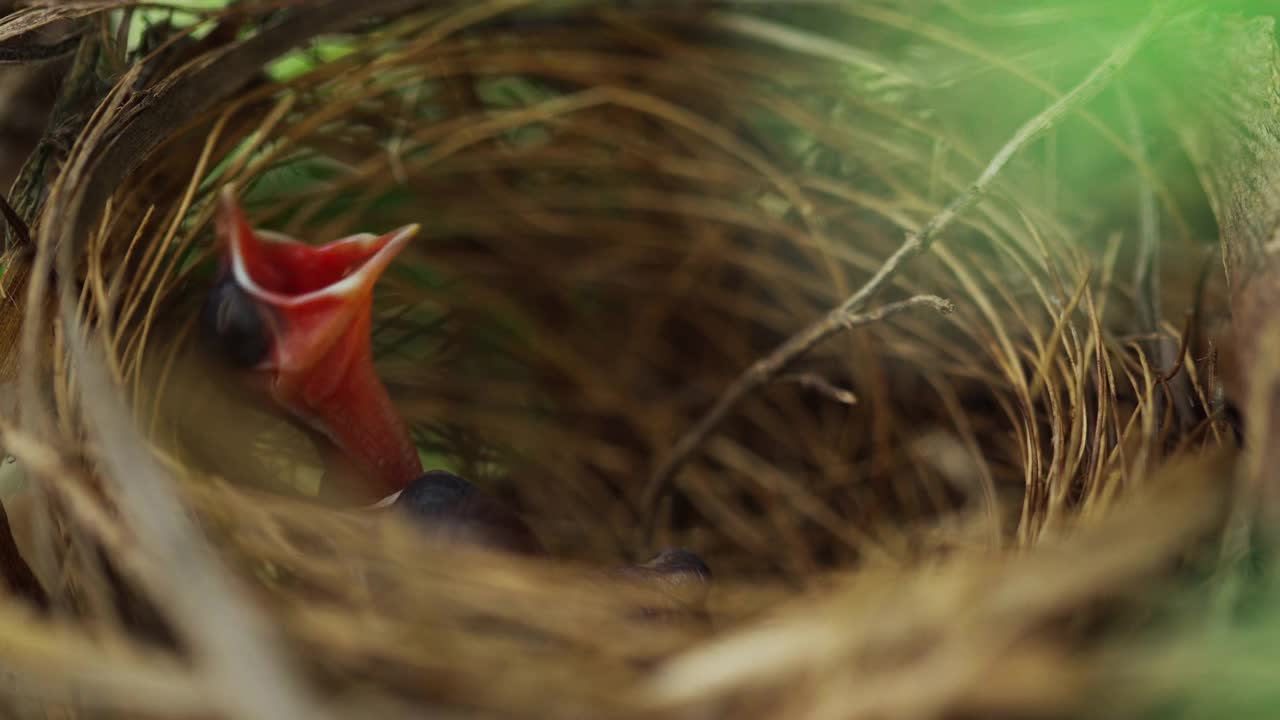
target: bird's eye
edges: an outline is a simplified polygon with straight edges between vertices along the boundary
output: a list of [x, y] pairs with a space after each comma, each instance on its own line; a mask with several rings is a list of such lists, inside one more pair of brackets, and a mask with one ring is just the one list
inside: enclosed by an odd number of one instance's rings
[[265, 359], [270, 349], [270, 338], [262, 310], [253, 299], [236, 285], [232, 277], [228, 275], [217, 282], [208, 295], [201, 311], [200, 321], [202, 332], [227, 361], [236, 367], [245, 368], [253, 367]]

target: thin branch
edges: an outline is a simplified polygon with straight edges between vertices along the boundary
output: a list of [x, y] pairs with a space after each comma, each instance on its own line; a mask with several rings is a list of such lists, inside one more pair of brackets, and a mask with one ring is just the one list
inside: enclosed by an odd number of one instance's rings
[[858, 403], [857, 395], [851, 391], [837, 386], [816, 373], [794, 373], [783, 375], [777, 378], [777, 382], [795, 384], [818, 393], [838, 403], [848, 405], [854, 405]]
[[926, 251], [940, 234], [988, 193], [992, 183], [1014, 157], [1073, 110], [1081, 106], [1095, 95], [1125, 66], [1168, 16], [1170, 3], [1161, 2], [1123, 42], [1076, 87], [1022, 125], [994, 157], [976, 180], [917, 231], [908, 234], [904, 242], [861, 288], [820, 320], [797, 333], [772, 352], [752, 365], [729, 386], [710, 410], [682, 436], [651, 477], [643, 498], [646, 543], [652, 539], [659, 504], [669, 489], [676, 474], [745, 395], [766, 382], [818, 342], [856, 319], [873, 318], [855, 324], [864, 324], [905, 308], [891, 305], [864, 315], [856, 315], [872, 297], [893, 279], [905, 263]]
[[922, 295], [886, 305], [860, 315], [837, 307], [755, 362], [728, 387], [709, 411], [679, 439], [668, 459], [653, 477], [645, 495], [646, 521], [646, 540], [652, 534], [657, 505], [679, 469], [703, 443], [744, 397], [763, 385], [772, 381], [791, 364], [821, 342], [840, 331], [875, 323], [909, 309], [927, 305], [942, 313], [951, 313], [955, 306], [948, 300], [932, 295]]

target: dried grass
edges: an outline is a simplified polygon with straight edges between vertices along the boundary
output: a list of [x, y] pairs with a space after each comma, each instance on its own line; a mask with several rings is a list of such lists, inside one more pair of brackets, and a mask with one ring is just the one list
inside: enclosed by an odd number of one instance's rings
[[[370, 0], [360, 12], [336, 0], [271, 16], [278, 3], [243, 3], [203, 40], [178, 37], [69, 113], [73, 142], [47, 144], [49, 164], [29, 164], [12, 204], [32, 219], [33, 242], [7, 252], [0, 339], [20, 410], [0, 426], [3, 444], [34, 481], [32, 494], [6, 507], [35, 540], [25, 549], [53, 604], [37, 617], [15, 596], [0, 603], [0, 666], [21, 680], [0, 693], [19, 712], [58, 707], [83, 716], [390, 717], [441, 714], [544, 717], [1015, 717], [1068, 715], [1126, 655], [1113, 644], [1167, 609], [1168, 595], [1214, 556], [1235, 506], [1237, 458], [1214, 357], [1183, 328], [1182, 313], [1201, 302], [1187, 255], [1207, 214], [1204, 196], [1177, 183], [1140, 140], [1165, 131], [1131, 105], [1127, 129], [1089, 108], [1093, 96], [1177, 95], [1149, 82], [1147, 44], [1175, 43], [1185, 7], [1163, 2], [1086, 56], [1062, 58], [1074, 74], [1058, 83], [1022, 61], [999, 17], [1042, 30], [1054, 15], [996, 13], [976, 25], [959, 3], [939, 20], [923, 4], [739, 3], [417, 3]], [[245, 190], [255, 223], [319, 241], [419, 221], [423, 235], [380, 287], [375, 342], [382, 372], [427, 456], [472, 478], [523, 512], [557, 560], [525, 560], [426, 545], [411, 529], [316, 495], [315, 450], [205, 358], [191, 323], [210, 272], [212, 198], [229, 182]], [[667, 544], [694, 548], [716, 572], [706, 624], [694, 613], [655, 622], [642, 611], [675, 600], [601, 572]], [[1098, 208], [1095, 188], [1060, 185], [1055, 162], [1085, 133], [1122, 168], [1134, 205]], [[80, 56], [125, 57], [104, 12], [127, 2], [43, 6], [0, 21], [17, 34], [53, 19], [84, 18]], [[348, 31], [347, 52], [283, 81], [257, 71], [297, 42]], [[1025, 110], [999, 129], [965, 121], [993, 90]], [[1169, 662], [1166, 675], [1141, 682], [1154, 697], [1182, 667]], [[1059, 10], [1083, 24], [1101, 4]], [[952, 308], [951, 314], [899, 310], [922, 304]]]

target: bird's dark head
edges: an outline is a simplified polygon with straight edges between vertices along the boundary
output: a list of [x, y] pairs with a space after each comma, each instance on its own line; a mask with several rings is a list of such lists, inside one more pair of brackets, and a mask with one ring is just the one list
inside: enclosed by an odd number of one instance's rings
[[681, 617], [703, 621], [708, 619], [705, 605], [711, 588], [712, 572], [708, 565], [696, 554], [682, 548], [669, 548], [661, 551], [646, 562], [614, 569], [608, 574], [614, 579], [626, 583], [640, 593], [643, 603], [637, 612], [640, 617], [651, 619]]
[[423, 474], [407, 486], [396, 499], [392, 506], [436, 539], [485, 547], [523, 554], [543, 554], [541, 543], [520, 517], [496, 499], [461, 477], [442, 470], [434, 470]]
[[366, 474], [378, 497], [402, 488], [422, 470], [405, 422], [399, 417], [373, 367], [371, 336], [374, 286], [395, 257], [406, 247], [419, 228], [415, 224], [381, 236], [362, 234], [315, 246], [278, 234], [253, 229], [230, 189], [221, 196], [216, 225], [221, 248], [219, 275], [201, 311], [201, 331], [227, 363], [250, 373], [267, 388], [272, 400], [293, 417], [325, 436]]
[[697, 554], [682, 548], [670, 548], [662, 551], [641, 566], [655, 572], [672, 576], [679, 576], [702, 582], [709, 582], [712, 578], [711, 568]]
[[222, 273], [202, 305], [200, 321], [204, 333], [211, 341], [210, 345], [226, 363], [235, 368], [250, 369], [257, 367], [266, 360], [271, 348], [271, 339], [266, 315], [270, 310], [259, 305], [257, 301], [237, 284], [230, 273]]
[[446, 471], [433, 470], [423, 474], [401, 492], [395, 504], [419, 518], [433, 519], [455, 515], [459, 507], [480, 493], [473, 484], [462, 478]]

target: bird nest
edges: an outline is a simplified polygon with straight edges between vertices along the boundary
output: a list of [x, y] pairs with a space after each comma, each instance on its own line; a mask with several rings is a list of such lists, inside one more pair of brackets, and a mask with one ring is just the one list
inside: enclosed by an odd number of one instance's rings
[[[1213, 220], [1229, 226], [1239, 185], [1214, 172], [1239, 135], [1207, 115], [1162, 115], [1196, 91], [1152, 78], [1161, 62], [1213, 81], [1233, 61], [1276, 69], [1270, 27], [1216, 16], [1211, 29], [1167, 2], [1146, 14], [1095, 3], [971, 12], [965, 4], [630, 2], [253, 2], [176, 13], [107, 0], [33, 3], [0, 21], [31, 59], [60, 56], [67, 70], [45, 134], [14, 185], [0, 329], [10, 396], [2, 437], [28, 488], [5, 502], [19, 555], [6, 551], [10, 592], [0, 607], [0, 664], [17, 678], [0, 696], [22, 712], [59, 707], [89, 716], [410, 717], [422, 712], [537, 717], [1018, 717], [1072, 714], [1082, 697], [1136, 710], [1185, 676], [1166, 646], [1137, 682], [1133, 646], [1116, 643], [1186, 609], [1168, 597], [1248, 544], [1252, 496], [1235, 486], [1237, 416], [1224, 407], [1219, 357], [1201, 329], [1229, 288], [1214, 280]], [[432, 544], [399, 519], [342, 503], [318, 486], [317, 449], [208, 356], [194, 321], [214, 275], [216, 197], [234, 186], [255, 225], [316, 242], [419, 223], [421, 233], [378, 286], [373, 337], [379, 369], [428, 466], [454, 470], [519, 511], [547, 547], [548, 559]], [[706, 599], [609, 573], [666, 547], [691, 548], [713, 569]], [[1095, 41], [1055, 59], [1053, 82], [1019, 61], [1064, 26]], [[1216, 84], [1210, 99], [1249, 100]], [[1225, 37], [1236, 55], [1209, 61]], [[1230, 82], [1274, 82], [1263, 70]]]

